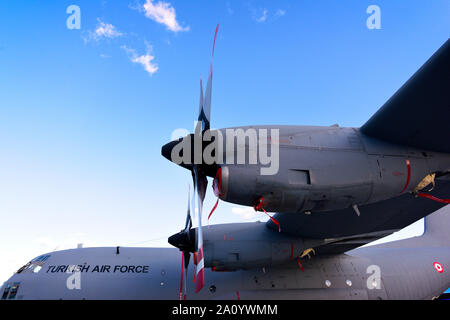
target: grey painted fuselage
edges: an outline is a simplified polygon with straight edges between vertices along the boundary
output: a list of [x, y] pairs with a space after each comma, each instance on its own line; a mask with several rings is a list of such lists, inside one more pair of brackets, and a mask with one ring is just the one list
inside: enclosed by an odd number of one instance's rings
[[[427, 218], [426, 231], [423, 236], [355, 250], [343, 254], [331, 255], [319, 255], [301, 259], [302, 271], [296, 259], [281, 266], [229, 272], [214, 272], [207, 270], [205, 276], [205, 286], [201, 292], [196, 294], [192, 283], [193, 267], [191, 262], [187, 276], [187, 299], [290, 299], [431, 299], [438, 296], [450, 286], [450, 252], [448, 231], [450, 226], [450, 207], [445, 207]], [[179, 299], [181, 264], [181, 254], [177, 249], [135, 248], [109, 248], [86, 248], [49, 253], [39, 272], [33, 272], [37, 264], [32, 265], [23, 271], [12, 276], [1, 289], [0, 294], [4, 293], [6, 286], [18, 288], [14, 299]], [[66, 273], [70, 265], [80, 265], [79, 282], [73, 281], [74, 273]], [[436, 262], [443, 268], [442, 272], [436, 269]], [[376, 278], [378, 267], [380, 278]]]

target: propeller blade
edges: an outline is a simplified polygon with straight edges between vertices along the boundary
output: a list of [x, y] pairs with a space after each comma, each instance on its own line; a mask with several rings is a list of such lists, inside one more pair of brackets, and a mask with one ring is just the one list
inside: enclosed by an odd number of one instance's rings
[[185, 226], [184, 232], [187, 233], [189, 240], [189, 230], [191, 229], [192, 225], [192, 221], [190, 207], [190, 187], [189, 185], [188, 194], [188, 203], [187, 214]]
[[222, 169], [219, 167], [216, 173], [216, 176], [213, 181], [213, 186], [212, 184], [214, 194], [217, 198], [216, 204], [215, 204], [208, 217], [208, 221], [214, 212], [217, 208], [220, 199], [222, 186]]
[[187, 252], [182, 252], [184, 261], [184, 276], [182, 276], [184, 289], [184, 300], [186, 300], [187, 294], [187, 275], [190, 258], [190, 252], [186, 251]]
[[214, 54], [216, 41], [219, 28], [219, 23], [216, 28], [214, 39], [212, 54], [211, 65], [210, 72], [207, 84], [205, 96], [202, 108], [201, 109], [198, 120], [202, 122], [202, 127], [203, 131], [209, 130], [210, 128], [211, 107], [212, 91], [213, 66]]
[[199, 171], [198, 167], [194, 165], [192, 174], [193, 174], [194, 185], [197, 203], [198, 207], [197, 214], [198, 219], [197, 238], [196, 250], [197, 254], [196, 279], [196, 294], [203, 288], [204, 284], [204, 253], [203, 244], [202, 221], [202, 213], [203, 203], [205, 196], [208, 182], [206, 176]]
[[184, 265], [185, 265], [184, 257], [184, 253], [182, 250], [182, 254], [181, 271], [180, 284], [179, 297], [179, 301], [184, 300], [183, 295], [183, 287], [185, 291], [185, 285], [184, 287], [185, 282], [184, 279], [185, 269]]
[[200, 93], [199, 112], [198, 121], [196, 125], [195, 132], [196, 133], [198, 133], [205, 129], [204, 128], [207, 122], [209, 121], [203, 109], [204, 107], [203, 85], [203, 83], [201, 77], [200, 79]]
[[199, 250], [198, 251], [197, 255], [199, 259], [199, 263], [196, 268], [196, 288], [195, 292], [197, 293], [201, 291], [203, 289], [205, 281], [204, 274], [204, 263], [203, 246], [203, 242], [201, 239], [201, 246]]
[[203, 85], [202, 78], [200, 78], [200, 96], [199, 109], [199, 113], [200, 115], [203, 107], [204, 102], [203, 89]]
[[[203, 205], [203, 202], [205, 198], [208, 181], [206, 175], [202, 173], [199, 169], [199, 166], [195, 165], [194, 164], [192, 174], [194, 182], [194, 186], [197, 200], [198, 201], [198, 205], [201, 209]], [[201, 211], [200, 209], [199, 212]]]
[[[190, 260], [190, 254], [189, 249], [186, 250], [187, 246], [185, 246], [180, 248], [182, 253], [181, 272], [180, 281], [179, 300], [186, 300], [187, 294], [186, 295], [187, 287], [186, 281], [188, 269]], [[186, 237], [188, 243], [190, 242], [191, 238], [190, 234], [192, 226], [191, 210], [190, 193], [190, 185], [188, 191], [188, 200], [187, 215], [186, 220], [185, 229], [177, 235], [173, 236], [169, 239], [169, 242], [174, 242], [172, 243], [177, 244], [186, 240], [180, 239], [180, 234], [182, 238]], [[178, 238], [180, 242], [176, 241]]]

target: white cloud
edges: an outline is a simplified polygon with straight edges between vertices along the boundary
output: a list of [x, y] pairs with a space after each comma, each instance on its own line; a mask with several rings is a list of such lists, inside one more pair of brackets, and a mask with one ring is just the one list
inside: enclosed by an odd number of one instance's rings
[[276, 13], [275, 12], [275, 17], [281, 17], [285, 15], [286, 13], [286, 11], [281, 9], [278, 9]]
[[119, 31], [116, 28], [116, 27], [111, 24], [109, 24], [105, 23], [100, 20], [95, 31], [95, 34], [97, 38], [105, 37], [106, 38], [113, 38], [118, 37], [124, 35]]
[[157, 64], [152, 62], [155, 58], [151, 53], [151, 47], [147, 45], [147, 50], [146, 54], [142, 55], [138, 55], [134, 49], [129, 48], [124, 45], [121, 48], [125, 50], [129, 56], [132, 63], [136, 63], [142, 65], [144, 68], [149, 74], [151, 76], [157, 72], [159, 68], [158, 68]]
[[227, 11], [229, 15], [233, 15], [234, 13], [233, 8], [232, 10], [231, 5], [229, 1], [226, 2]]
[[98, 23], [95, 30], [93, 31], [89, 31], [89, 35], [86, 39], [85, 37], [85, 42], [92, 40], [97, 41], [99, 41], [103, 39], [111, 39], [123, 36], [124, 34], [117, 29], [116, 27], [111, 24], [106, 23], [101, 20], [102, 19], [97, 19]]
[[268, 15], [268, 10], [265, 8], [260, 10], [259, 14], [255, 14], [253, 17], [256, 22], [263, 23], [267, 21]]
[[151, 75], [152, 75], [158, 71], [158, 66], [150, 61], [154, 60], [154, 56], [151, 56], [148, 52], [147, 54], [139, 56], [137, 56], [131, 59], [132, 62], [141, 64], [147, 72]]
[[249, 5], [249, 9], [252, 15], [252, 19], [257, 22], [260, 23], [264, 23], [268, 22], [269, 19], [275, 20], [282, 17], [286, 14], [286, 10], [280, 9], [276, 10], [274, 13], [270, 13], [268, 9], [266, 8], [261, 8], [257, 9]]
[[243, 220], [249, 220], [257, 218], [257, 217], [256, 213], [254, 209], [250, 207], [232, 207], [232, 213], [237, 215]]
[[188, 31], [190, 27], [181, 27], [179, 23], [177, 22], [176, 17], [176, 13], [174, 7], [169, 3], [161, 1], [156, 2], [153, 0], [146, 0], [146, 2], [143, 6], [143, 11], [145, 12], [145, 16], [157, 22], [166, 26], [168, 30], [175, 32]]

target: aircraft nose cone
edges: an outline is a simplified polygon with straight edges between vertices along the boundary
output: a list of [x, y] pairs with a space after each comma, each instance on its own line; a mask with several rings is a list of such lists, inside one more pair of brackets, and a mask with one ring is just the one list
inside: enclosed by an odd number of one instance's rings
[[[195, 148], [194, 144], [189, 145], [189, 143], [183, 144], [179, 150], [178, 149], [175, 155], [175, 159], [172, 159], [172, 152], [175, 147], [180, 143], [184, 143], [183, 138], [172, 141], [162, 146], [161, 151], [161, 155], [170, 161], [177, 164], [186, 169], [191, 170], [195, 161]], [[202, 169], [206, 175], [211, 177], [215, 177], [217, 169], [217, 164], [209, 165], [200, 162]], [[185, 159], [184, 152], [186, 147], [191, 149], [186, 151], [190, 154], [190, 159], [188, 154], [188, 159]], [[202, 145], [200, 150], [204, 150], [204, 146]], [[193, 140], [192, 135], [190, 139], [191, 142]]]
[[175, 140], [175, 141], [170, 142], [166, 144], [162, 147], [161, 152], [162, 156], [166, 158], [167, 159], [172, 162], [172, 158], [171, 156], [173, 148], [179, 143], [179, 140]]
[[169, 244], [183, 251], [195, 252], [195, 244], [193, 240], [194, 238], [195, 240], [195, 232], [192, 228], [190, 231], [189, 229], [189, 234], [183, 231], [179, 233], [172, 235], [168, 240]]

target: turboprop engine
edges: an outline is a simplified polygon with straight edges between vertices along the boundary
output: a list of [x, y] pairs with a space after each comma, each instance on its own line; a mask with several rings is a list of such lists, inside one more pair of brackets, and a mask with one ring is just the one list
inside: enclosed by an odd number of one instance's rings
[[190, 163], [196, 163], [203, 173], [215, 179], [213, 185], [216, 196], [225, 201], [242, 205], [263, 208], [268, 211], [289, 213], [334, 210], [357, 206], [380, 201], [395, 197], [407, 192], [415, 192], [420, 185], [433, 183], [434, 177], [449, 171], [450, 158], [448, 154], [433, 153], [402, 146], [395, 146], [363, 135], [358, 129], [334, 127], [272, 127], [245, 127], [206, 131], [203, 139], [199, 138], [180, 139], [163, 147], [162, 154], [170, 160], [186, 168], [190, 168]]
[[[215, 225], [203, 229], [204, 257], [204, 268], [211, 268], [216, 271], [233, 271], [243, 269], [270, 267], [286, 263], [313, 251], [312, 248], [323, 245], [327, 240], [303, 239], [286, 235], [282, 233], [275, 232], [267, 227], [265, 223], [255, 222], [257, 223], [226, 224], [224, 225]], [[191, 229], [191, 233], [188, 237], [184, 231], [174, 235], [169, 238], [169, 243], [183, 250], [189, 250], [194, 253], [196, 235], [197, 229]]]

